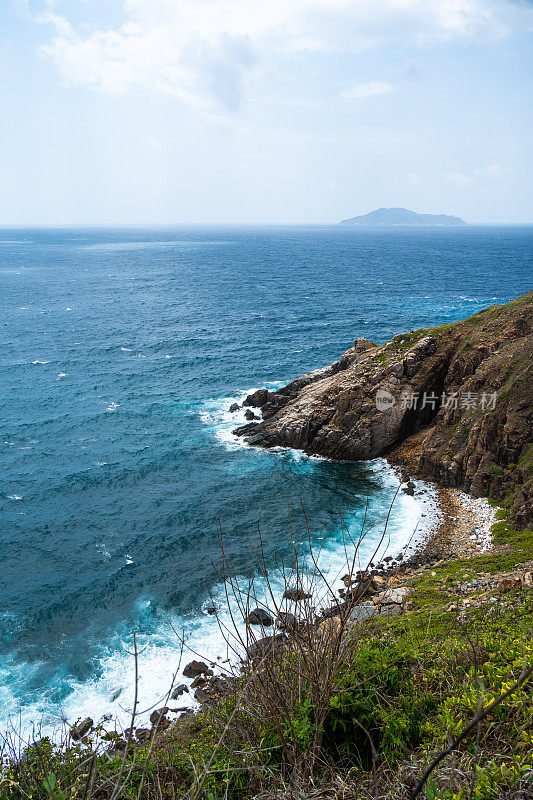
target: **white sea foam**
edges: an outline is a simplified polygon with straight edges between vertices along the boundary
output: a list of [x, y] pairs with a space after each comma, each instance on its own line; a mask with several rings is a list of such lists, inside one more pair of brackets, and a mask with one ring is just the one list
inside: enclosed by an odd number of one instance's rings
[[[236, 667], [243, 652], [238, 640], [232, 640], [236, 653], [231, 650], [221, 630], [234, 630], [232, 620], [240, 617], [237, 602], [231, 597], [228, 610], [224, 585], [220, 583], [212, 588], [210, 597], [206, 596], [201, 611], [196, 615], [186, 616], [175, 614], [162, 620], [153, 633], [139, 635], [137, 639], [139, 674], [139, 725], [146, 724], [152, 709], [166, 704], [171, 708], [196, 707], [192, 691], [174, 701], [168, 699], [169, 687], [180, 683], [191, 684], [181, 673], [187, 661], [199, 656], [212, 665], [216, 675]], [[72, 683], [71, 692], [59, 707], [44, 696], [31, 705], [19, 709], [13, 690], [4, 681], [1, 727], [5, 727], [8, 717], [18, 716], [24, 731], [40, 719], [43, 732], [52, 733], [63, 719], [72, 723], [89, 715], [96, 721], [110, 714], [122, 728], [130, 723], [134, 681], [134, 661], [131, 635], [117, 634], [101, 657], [97, 674], [87, 681]], [[416, 482], [417, 496], [412, 497], [400, 492], [396, 499], [386, 532], [374, 560], [399, 552], [420, 529], [420, 522], [431, 523], [436, 511], [436, 494], [421, 482]], [[342, 585], [341, 578], [347, 568], [346, 546], [350, 560], [354, 551], [350, 536], [355, 540], [360, 533], [361, 519], [344, 520], [349, 534], [339, 531], [324, 542], [317, 561], [329, 584], [336, 590]], [[386, 495], [398, 485], [398, 478], [393, 469], [381, 458], [367, 464], [368, 469], [388, 491]], [[383, 531], [368, 531], [362, 540], [354, 568], [366, 568]], [[282, 598], [285, 583], [280, 570], [273, 570], [269, 576], [270, 586], [277, 605], [294, 610]], [[254, 602], [272, 609], [273, 604], [264, 579], [257, 578], [254, 585], [255, 595]], [[141, 617], [150, 608], [150, 600], [142, 597], [136, 605]], [[330, 602], [324, 591], [318, 591], [314, 599], [318, 604]], [[213, 604], [218, 608], [218, 619], [206, 611]], [[246, 638], [244, 622], [237, 625], [239, 636]], [[105, 545], [96, 545], [104, 557], [110, 557]], [[388, 501], [384, 500], [382, 519], [386, 516]], [[308, 557], [303, 559], [304, 568], [311, 565]], [[247, 578], [241, 577], [241, 585], [246, 586]], [[24, 674], [26, 664], [17, 668]], [[127, 554], [127, 564], [133, 559]]]
[[13, 501], [19, 501], [23, 499], [23, 497], [19, 495], [14, 494], [12, 495], [8, 495], [7, 498]]
[[[232, 620], [240, 617], [238, 605], [231, 597], [228, 609], [225, 586], [220, 583], [212, 588], [210, 597], [206, 596], [199, 614], [186, 616], [175, 613], [160, 622], [151, 634], [139, 634], [137, 639], [139, 675], [139, 713], [137, 724], [146, 724], [152, 709], [166, 704], [172, 709], [197, 706], [192, 691], [173, 701], [167, 698], [171, 685], [192, 683], [181, 674], [187, 661], [199, 656], [211, 664], [216, 674], [223, 674], [226, 670], [236, 668], [244, 650], [234, 639], [235, 653], [231, 650], [221, 630], [234, 630]], [[60, 706], [45, 695], [20, 709], [17, 700], [17, 686], [3, 680], [0, 727], [5, 729], [9, 718], [27, 730], [40, 719], [43, 732], [52, 734], [62, 719], [72, 723], [87, 716], [99, 721], [106, 715], [113, 715], [108, 727], [128, 727], [130, 720], [134, 683], [134, 660], [131, 634], [119, 631], [100, 658], [98, 671], [88, 681], [71, 683], [71, 691]], [[416, 480], [415, 497], [398, 492], [381, 544], [382, 528], [364, 530], [354, 565], [355, 569], [365, 568], [372, 557], [376, 563], [387, 554], [394, 554], [416, 540], [435, 520], [438, 510], [435, 490]], [[319, 549], [318, 563], [334, 592], [342, 586], [341, 578], [347, 569], [347, 553], [351, 565], [354, 549], [353, 542], [361, 535], [361, 515], [344, 520], [344, 530], [332, 531]], [[206, 401], [199, 413], [202, 421], [221, 444], [230, 449], [246, 446], [231, 431], [244, 420], [244, 410], [230, 415], [228, 408], [234, 402], [241, 402], [252, 389], [230, 397]], [[384, 491], [372, 496], [370, 500], [384, 525], [391, 496], [399, 485], [398, 474], [383, 458], [365, 463], [365, 471], [381, 485]], [[281, 598], [286, 584], [281, 571], [275, 568], [269, 575], [270, 587], [278, 607], [293, 608]], [[254, 581], [255, 602], [272, 609], [273, 605], [265, 580], [260, 577]], [[296, 461], [318, 460], [301, 452], [280, 448], [274, 448], [264, 455], [275, 458], [288, 455]], [[140, 598], [136, 606], [140, 619], [150, 610], [150, 599]], [[318, 606], [332, 601], [324, 592], [316, 589], [314, 600]], [[303, 569], [313, 569], [309, 556], [302, 556]], [[106, 559], [111, 556], [103, 543], [96, 547]], [[236, 627], [240, 636], [246, 638], [245, 626], [242, 622]], [[217, 616], [211, 615], [206, 610], [213, 604], [218, 608]], [[19, 674], [25, 674], [26, 665], [18, 665]], [[133, 563], [132, 555], [126, 554], [126, 564]], [[282, 384], [271, 384], [267, 387], [273, 390]], [[241, 577], [241, 585], [246, 585], [247, 578]], [[27, 665], [30, 671], [36, 667]]]
[[115, 402], [113, 400], [105, 410], [105, 413], [111, 412], [115, 412], [118, 407], [121, 405]]
[[[238, 392], [235, 396], [208, 399], [203, 404], [199, 413], [200, 419], [211, 431], [219, 442], [231, 450], [248, 447], [245, 441], [233, 433], [234, 429], [248, 423], [245, 415], [246, 409], [241, 406], [247, 395], [257, 391], [256, 387]], [[270, 391], [275, 391], [285, 384], [281, 382], [269, 382], [263, 386]], [[242, 408], [235, 412], [229, 412], [229, 408], [235, 402]], [[261, 413], [259, 409], [253, 408], [251, 410], [261, 419]]]
[[[216, 675], [237, 666], [243, 650], [238, 641], [233, 640], [236, 653], [230, 649], [220, 629], [233, 630], [233, 620], [240, 617], [237, 603], [231, 597], [228, 611], [224, 585], [213, 586], [211, 597], [206, 597], [200, 613], [194, 616], [173, 615], [167, 620], [162, 620], [154, 633], [137, 636], [139, 675], [139, 725], [146, 724], [151, 710], [162, 705], [172, 708], [193, 707], [197, 705], [191, 692], [174, 701], [167, 699], [170, 686], [182, 683], [190, 685], [191, 681], [181, 674], [187, 661], [199, 656], [211, 664]], [[23, 727], [42, 719], [43, 731], [51, 732], [63, 718], [71, 722], [90, 715], [95, 721], [110, 713], [122, 728], [129, 725], [133, 693], [134, 660], [131, 636], [117, 635], [100, 659], [98, 674], [84, 682], [74, 682], [70, 693], [59, 708], [44, 698], [21, 710]], [[375, 559], [397, 552], [408, 543], [420, 522], [422, 513], [430, 520], [436, 509], [435, 492], [417, 481], [417, 497], [412, 497], [400, 492], [397, 497], [383, 541]], [[342, 585], [341, 578], [347, 568], [346, 545], [350, 560], [354, 550], [347, 535], [338, 531], [323, 546], [317, 561], [329, 583], [335, 591]], [[383, 486], [390, 489], [398, 485], [398, 479], [393, 469], [381, 458], [366, 465]], [[364, 568], [374, 553], [382, 531], [371, 531], [363, 538], [354, 569]], [[293, 610], [287, 600], [283, 606], [282, 596], [285, 585], [281, 571], [273, 570], [269, 577], [271, 589], [277, 605]], [[255, 581], [255, 602], [272, 609], [273, 604], [264, 580], [260, 578]], [[344, 521], [353, 539], [360, 533], [360, 519]], [[4, 696], [3, 708], [12, 715], [17, 709], [14, 697]], [[140, 599], [137, 605], [140, 616], [150, 607], [150, 599]], [[314, 597], [318, 605], [331, 600], [322, 590]], [[216, 617], [208, 614], [206, 609], [213, 604], [217, 607], [219, 624]], [[244, 640], [246, 636], [244, 623], [239, 623], [238, 632]], [[185, 645], [183, 649], [179, 637], [184, 636]], [[241, 577], [241, 585], [245, 586], [247, 578]], [[100, 544], [101, 553], [108, 553]], [[383, 519], [387, 513], [383, 506]]]
[[31, 363], [34, 365], [44, 365], [49, 363], [49, 361], [35, 360]]

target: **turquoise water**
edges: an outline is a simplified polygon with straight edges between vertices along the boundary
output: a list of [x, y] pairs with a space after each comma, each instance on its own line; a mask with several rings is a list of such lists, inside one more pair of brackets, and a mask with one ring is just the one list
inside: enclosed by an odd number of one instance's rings
[[[238, 570], [246, 573], [251, 561], [249, 540], [262, 527], [267, 559], [276, 582], [275, 550], [288, 548], [288, 501], [295, 530], [303, 532], [303, 505], [316, 541], [326, 531], [327, 566], [333, 574], [342, 568], [340, 509], [352, 531], [359, 530], [368, 496], [369, 545], [380, 529], [398, 483], [382, 461], [357, 466], [309, 458], [290, 451], [258, 452], [235, 441], [230, 432], [237, 420], [226, 412], [231, 402], [254, 387], [280, 383], [335, 360], [360, 335], [382, 343], [398, 332], [460, 319], [495, 302], [506, 301], [531, 289], [533, 228], [494, 228], [359, 230], [314, 228], [229, 228], [0, 230], [1, 385], [0, 438], [2, 456], [1, 515], [0, 698], [2, 728], [14, 720], [41, 720], [45, 729], [83, 714], [126, 713], [132, 681], [131, 632], [135, 629], [143, 646], [140, 700], [148, 706], [163, 695], [180, 651], [174, 630], [185, 630], [190, 644], [216, 659], [224, 650], [214, 619], [205, 613], [209, 589], [219, 594], [217, 523], [223, 525], [228, 553]], [[403, 495], [394, 508], [390, 532], [392, 549], [408, 539], [421, 512], [418, 502]]]

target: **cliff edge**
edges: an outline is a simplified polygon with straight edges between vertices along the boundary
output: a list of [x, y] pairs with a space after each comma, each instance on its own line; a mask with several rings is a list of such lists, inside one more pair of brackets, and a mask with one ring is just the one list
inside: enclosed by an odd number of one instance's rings
[[465, 320], [430, 329], [422, 329], [399, 335], [380, 346], [361, 338], [333, 365], [307, 374], [275, 392], [261, 390], [246, 398], [245, 405], [261, 408], [263, 420], [239, 428], [234, 432], [256, 446], [286, 446], [337, 459], [360, 460], [385, 456], [399, 444], [413, 438], [417, 445], [413, 472], [420, 477], [470, 492], [495, 498], [509, 508], [513, 523], [524, 528], [533, 520], [533, 424], [533, 291], [507, 304], [492, 306]]

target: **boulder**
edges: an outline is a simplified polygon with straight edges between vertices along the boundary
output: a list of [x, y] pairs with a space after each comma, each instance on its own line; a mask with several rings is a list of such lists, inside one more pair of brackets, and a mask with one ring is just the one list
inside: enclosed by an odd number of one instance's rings
[[276, 635], [264, 637], [252, 643], [248, 648], [248, 654], [249, 658], [254, 659], [265, 657], [270, 653], [274, 653], [282, 646], [284, 639], [283, 634], [276, 634]]
[[175, 700], [179, 698], [180, 696], [189, 691], [189, 690], [186, 684], [180, 684], [180, 685], [173, 689], [173, 690], [171, 694], [171, 699]]
[[245, 413], [245, 418], [250, 421], [252, 420], [256, 420], [259, 418], [249, 409], [247, 409]]
[[357, 354], [362, 353], [376, 346], [373, 342], [363, 337], [354, 339], [354, 349]]
[[292, 587], [294, 588], [289, 588], [284, 591], [283, 598], [288, 600], [292, 602], [297, 602], [311, 598], [311, 595], [300, 588], [296, 588]]
[[288, 612], [279, 612], [276, 619], [278, 625], [282, 630], [289, 631], [293, 631], [297, 628], [298, 624], [296, 617], [292, 614]]
[[321, 611], [320, 615], [322, 619], [329, 619], [333, 617], [339, 616], [346, 611], [347, 607], [347, 602], [341, 602], [343, 603], [338, 603], [325, 608]]
[[211, 698], [209, 692], [202, 688], [198, 688], [195, 692], [194, 697], [200, 704], [204, 704], [208, 702]]
[[269, 627], [273, 625], [274, 621], [272, 617], [268, 612], [263, 609], [259, 608], [255, 608], [249, 614], [245, 621], [251, 625], [260, 625], [264, 627]]
[[522, 583], [520, 578], [509, 577], [511, 578], [505, 578], [501, 580], [498, 586], [498, 593], [501, 594], [507, 593], [521, 588]]
[[159, 724], [164, 718], [169, 711], [168, 707], [163, 707], [153, 711], [150, 715], [150, 722], [154, 725]]
[[89, 733], [93, 726], [93, 718], [88, 717], [71, 728], [70, 732], [70, 736], [75, 742], [80, 740]]
[[323, 620], [319, 625], [317, 632], [317, 637], [321, 645], [325, 647], [328, 643], [332, 643], [338, 637], [342, 630], [341, 625], [341, 621], [338, 616]]
[[200, 675], [212, 675], [213, 673], [205, 663], [197, 660], [193, 660], [184, 668], [183, 673], [184, 676], [190, 678], [194, 678]]
[[378, 613], [377, 607], [371, 602], [366, 602], [354, 607], [350, 613], [349, 620], [353, 623], [359, 623], [374, 616]]
[[238, 403], [235, 402], [230, 405], [229, 410], [230, 413], [234, 413], [240, 409], [240, 407]]
[[247, 396], [242, 405], [245, 406], [262, 407], [267, 402], [269, 394], [268, 390], [264, 389], [260, 389]]
[[399, 587], [392, 589], [388, 589], [376, 595], [374, 599], [374, 603], [382, 605], [395, 605], [393, 604], [401, 605], [406, 602], [407, 598], [413, 593], [413, 589], [409, 587]]

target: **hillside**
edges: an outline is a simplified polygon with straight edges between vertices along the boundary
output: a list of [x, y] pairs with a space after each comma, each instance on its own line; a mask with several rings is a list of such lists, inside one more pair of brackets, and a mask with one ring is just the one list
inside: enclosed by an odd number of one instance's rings
[[420, 214], [404, 208], [381, 208], [364, 215], [342, 220], [340, 224], [348, 224], [366, 226], [388, 226], [395, 225], [436, 226], [465, 225], [465, 221], [458, 217], [442, 214]]
[[335, 364], [302, 377], [275, 392], [257, 392], [244, 403], [261, 407], [263, 420], [236, 429], [251, 444], [263, 446], [286, 446], [338, 459], [361, 460], [386, 455], [401, 443], [412, 438], [416, 453], [410, 464], [413, 474], [481, 496], [493, 497], [509, 507], [513, 523], [523, 527], [532, 521], [533, 483], [531, 475], [533, 403], [533, 292], [505, 305], [489, 307], [464, 321], [398, 335], [381, 346], [360, 338]]

